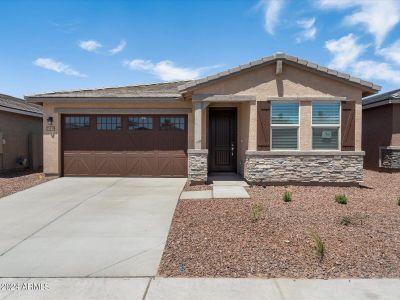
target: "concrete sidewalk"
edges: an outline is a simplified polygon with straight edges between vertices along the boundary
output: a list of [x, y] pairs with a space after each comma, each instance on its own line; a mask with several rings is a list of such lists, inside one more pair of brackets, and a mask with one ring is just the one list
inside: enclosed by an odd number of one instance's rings
[[[44, 278], [26, 279], [0, 278], [0, 299], [14, 300], [18, 299], [45, 300], [49, 299], [65, 300], [110, 299], [181, 300], [185, 299], [198, 300], [216, 299], [221, 300], [257, 299], [270, 300], [379, 300], [387, 300], [400, 299], [400, 279], [353, 279], [313, 280], [303, 279], [299, 280], [283, 279], [257, 279], [249, 278], [243, 279], [221, 278], [155, 278], [144, 277], [140, 278]], [[3, 285], [7, 283], [19, 283], [22, 288], [24, 283], [42, 284], [43, 290], [27, 290], [23, 289], [11, 291], [4, 290]]]

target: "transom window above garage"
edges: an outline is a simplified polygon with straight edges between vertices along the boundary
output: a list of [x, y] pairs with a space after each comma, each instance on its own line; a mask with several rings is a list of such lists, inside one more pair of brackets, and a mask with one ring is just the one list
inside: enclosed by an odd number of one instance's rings
[[122, 128], [121, 116], [98, 116], [97, 119], [97, 130], [121, 130]]
[[149, 116], [132, 116], [128, 117], [128, 129], [131, 130], [152, 130], [153, 128], [153, 117]]
[[164, 116], [160, 117], [160, 129], [163, 130], [185, 130], [185, 118], [183, 117], [175, 117]]
[[78, 116], [66, 116], [65, 119], [65, 128], [68, 129], [76, 129], [89, 128], [90, 126], [90, 117], [88, 116], [80, 116], [76, 115]]

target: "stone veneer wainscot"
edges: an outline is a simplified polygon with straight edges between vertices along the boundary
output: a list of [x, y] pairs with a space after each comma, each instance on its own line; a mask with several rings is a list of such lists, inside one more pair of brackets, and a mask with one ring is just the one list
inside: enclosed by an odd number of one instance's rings
[[380, 163], [381, 167], [385, 168], [394, 169], [400, 169], [400, 147], [394, 146], [390, 146], [386, 147], [381, 147], [380, 152], [381, 150], [381, 161]]
[[348, 183], [361, 182], [363, 178], [363, 157], [365, 153], [362, 151], [357, 152], [351, 151], [331, 151], [327, 152], [321, 151], [300, 152], [278, 151], [246, 151], [246, 157], [244, 177], [248, 182], [253, 183], [293, 182], [307, 182], [316, 183], [320, 182], [343, 183]]
[[208, 149], [188, 149], [188, 178], [190, 183], [204, 183], [207, 181], [208, 167]]

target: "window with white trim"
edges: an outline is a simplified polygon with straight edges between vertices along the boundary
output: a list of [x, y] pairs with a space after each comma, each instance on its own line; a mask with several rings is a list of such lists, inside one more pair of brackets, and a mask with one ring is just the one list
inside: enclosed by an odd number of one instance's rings
[[271, 107], [271, 140], [272, 150], [297, 150], [298, 148], [299, 115], [299, 102], [284, 102], [281, 101], [277, 102], [272, 102]]
[[312, 102], [312, 150], [339, 150], [340, 121], [340, 102]]

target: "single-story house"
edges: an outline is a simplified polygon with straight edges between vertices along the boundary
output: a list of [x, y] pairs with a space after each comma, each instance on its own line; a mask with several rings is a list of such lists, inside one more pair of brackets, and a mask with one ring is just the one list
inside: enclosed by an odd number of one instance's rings
[[363, 99], [363, 149], [366, 153], [364, 162], [366, 168], [377, 169], [377, 168], [389, 170], [400, 170], [400, 89]]
[[187, 176], [192, 183], [207, 181], [208, 173], [221, 172], [237, 172], [250, 182], [258, 183], [285, 182], [357, 182], [362, 180], [363, 160], [364, 153], [361, 148], [362, 97], [373, 95], [381, 89], [374, 84], [289, 55], [279, 53], [199, 80], [37, 94], [25, 97], [30, 101], [44, 105], [44, 173], [68, 176]]
[[19, 169], [30, 168], [37, 170], [42, 166], [43, 159], [42, 144], [43, 131], [42, 130], [42, 106], [30, 103], [22, 99], [16, 98], [8, 95], [0, 94], [0, 172]]

